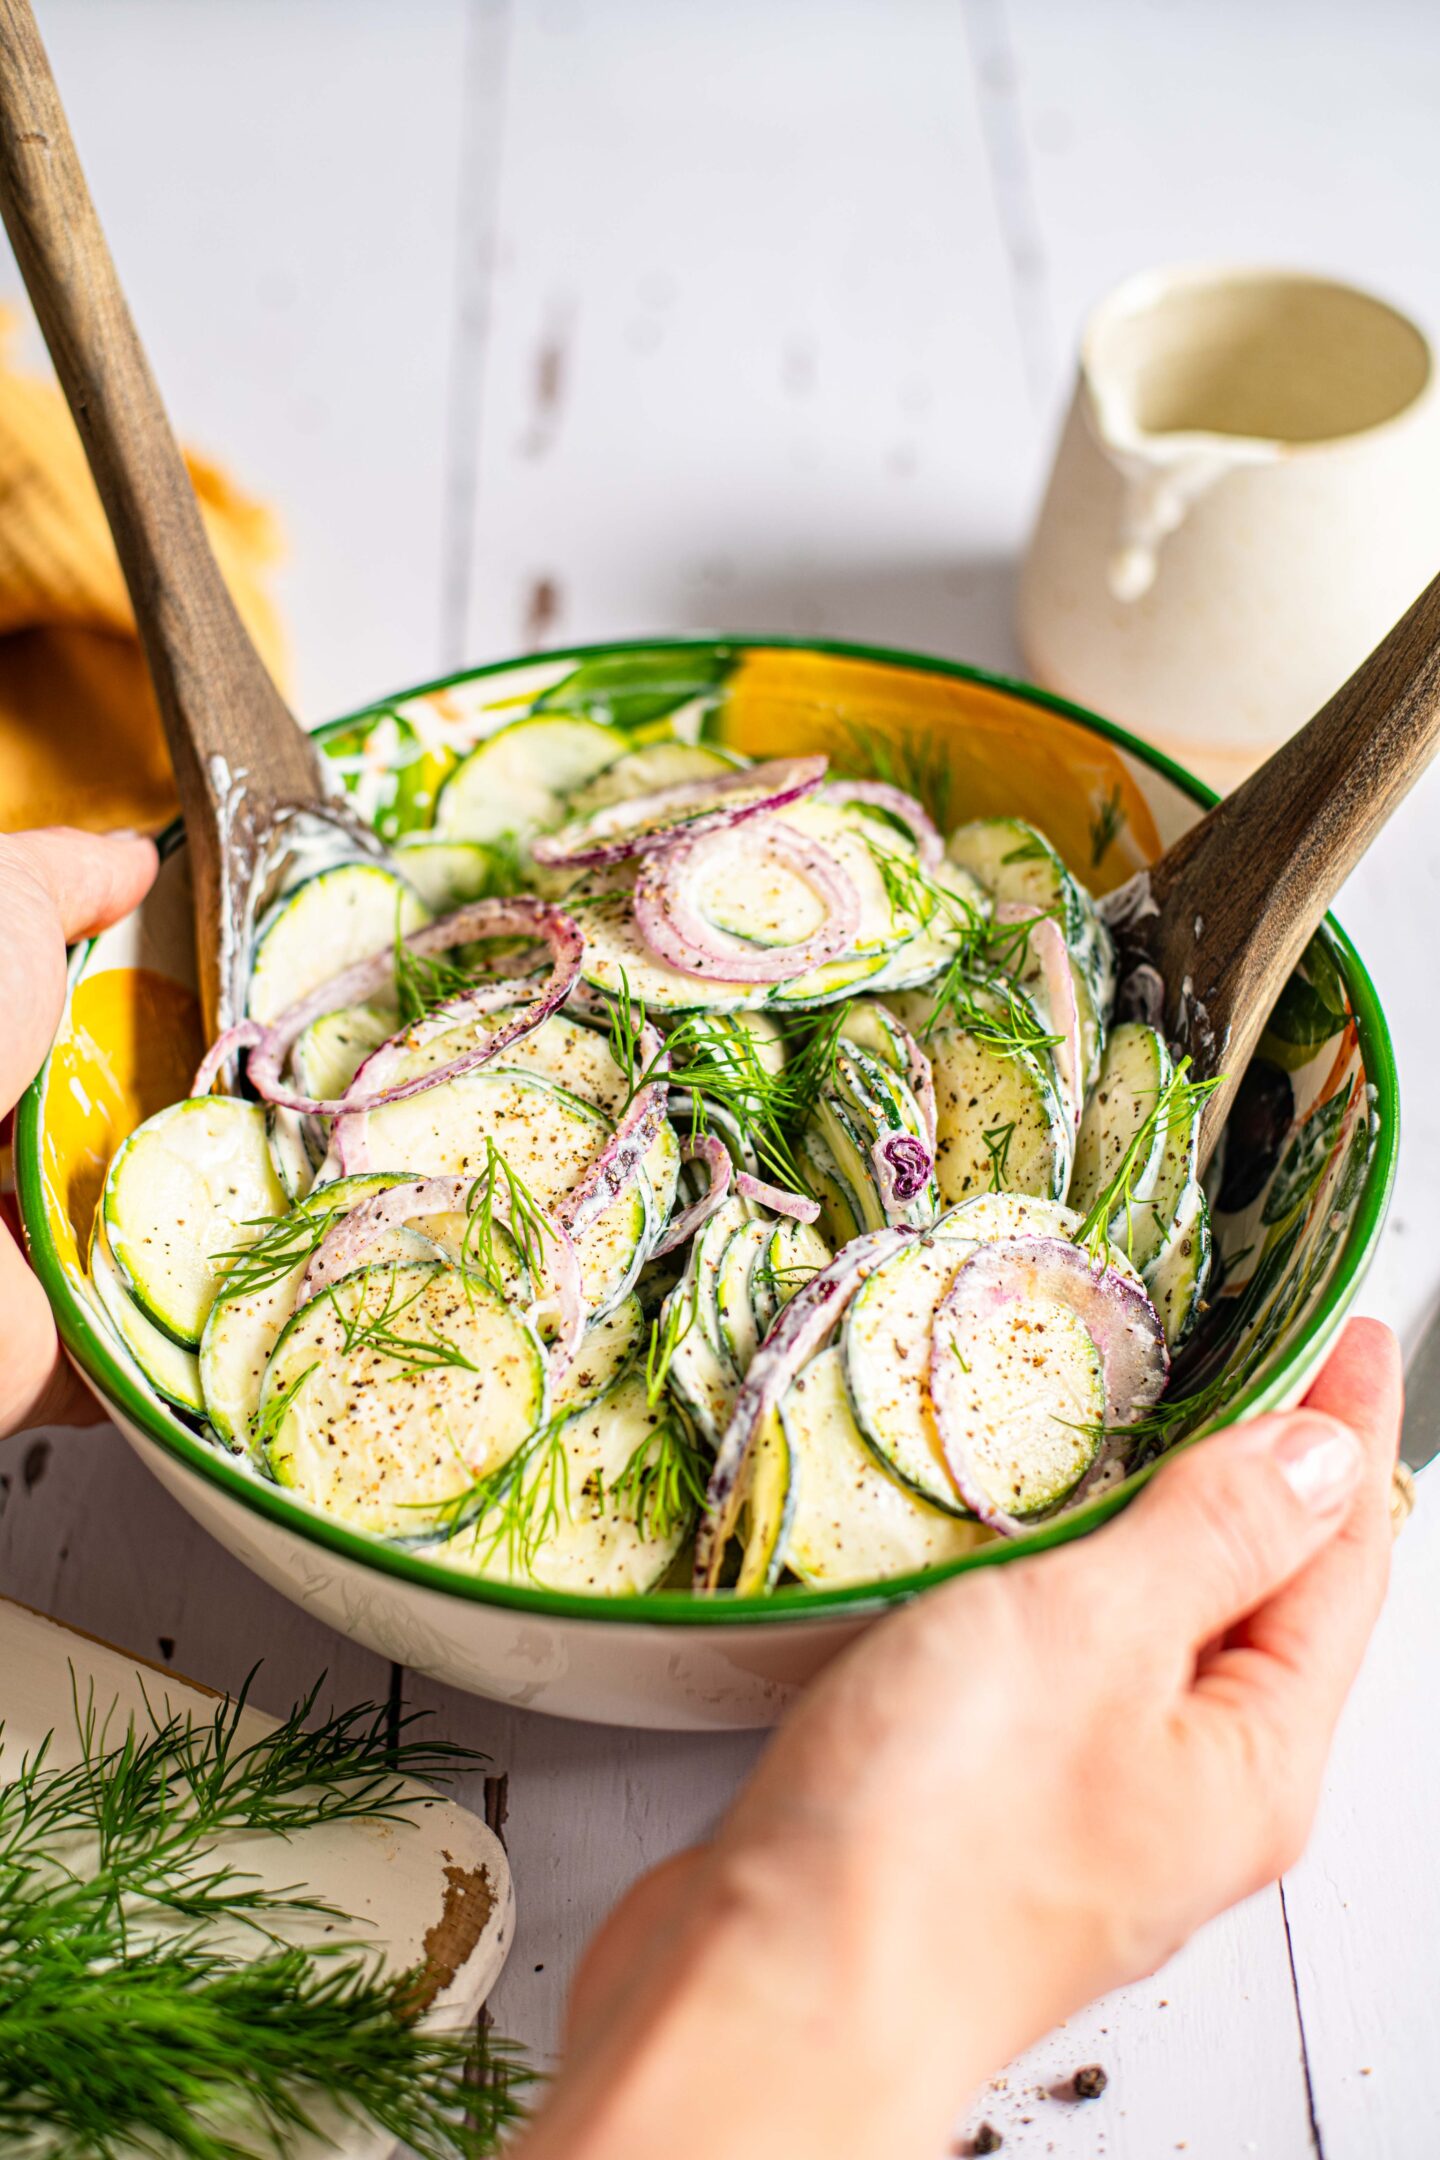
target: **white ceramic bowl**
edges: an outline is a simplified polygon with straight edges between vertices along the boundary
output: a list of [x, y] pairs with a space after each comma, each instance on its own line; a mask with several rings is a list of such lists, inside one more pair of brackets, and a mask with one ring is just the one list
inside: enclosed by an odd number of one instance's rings
[[[336, 1524], [212, 1444], [153, 1393], [91, 1295], [82, 1263], [105, 1168], [117, 1144], [141, 1119], [184, 1094], [200, 1050], [185, 853], [175, 834], [155, 890], [137, 914], [74, 955], [67, 1006], [53, 1052], [16, 1116], [17, 1175], [27, 1239], [69, 1351], [138, 1454], [188, 1511], [258, 1575], [347, 1635], [421, 1673], [510, 1703], [592, 1721], [667, 1728], [745, 1727], [773, 1722], [808, 1679], [874, 1617], [921, 1586], [922, 1577], [830, 1591], [783, 1590], [766, 1599], [668, 1594], [622, 1602], [488, 1583]], [[607, 718], [633, 740], [662, 725], [724, 741], [752, 755], [828, 749], [839, 766], [898, 742], [948, 790], [948, 820], [1008, 811], [1039, 823], [1092, 888], [1106, 891], [1160, 851], [1212, 798], [1187, 773], [1115, 728], [1047, 694], [949, 663], [852, 647], [713, 640], [596, 648], [479, 671], [409, 692], [321, 732], [361, 805], [388, 835], [429, 822], [438, 783], [462, 747], [539, 703]], [[1266, 1115], [1232, 1152], [1215, 1224], [1226, 1271], [1191, 1362], [1193, 1378], [1234, 1380], [1209, 1426], [1297, 1394], [1353, 1296], [1378, 1233], [1393, 1172], [1398, 1133], [1395, 1079], [1384, 1022], [1354, 949], [1330, 924], [1277, 1006], [1263, 1044]], [[1146, 1466], [1115, 1490], [1013, 1543], [990, 1546], [942, 1572], [1004, 1562], [1083, 1532], [1116, 1511], [1151, 1473]]]

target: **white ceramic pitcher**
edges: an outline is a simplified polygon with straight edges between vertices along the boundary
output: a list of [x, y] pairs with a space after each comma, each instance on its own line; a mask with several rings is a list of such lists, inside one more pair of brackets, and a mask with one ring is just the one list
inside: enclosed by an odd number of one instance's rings
[[1420, 329], [1372, 295], [1315, 276], [1259, 269], [1202, 267], [1146, 273], [1126, 283], [1093, 313], [1082, 339], [1079, 379], [1021, 582], [1019, 628], [1028, 667], [1037, 680], [1127, 725], [1224, 787], [1239, 779], [1317, 709], [1440, 568], [1440, 401], [1432, 353]]

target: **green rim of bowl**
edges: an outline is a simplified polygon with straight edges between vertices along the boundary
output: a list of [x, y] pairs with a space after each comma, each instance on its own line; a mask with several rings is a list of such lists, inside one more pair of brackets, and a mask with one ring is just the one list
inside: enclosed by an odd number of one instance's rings
[[[939, 1580], [1053, 1547], [1091, 1531], [1123, 1508], [1160, 1465], [1153, 1462], [1093, 1501], [1019, 1539], [982, 1548], [973, 1555], [883, 1582], [824, 1590], [796, 1586], [763, 1596], [699, 1598], [680, 1590], [612, 1600], [501, 1583], [471, 1576], [347, 1529], [235, 1465], [227, 1456], [174, 1422], [119, 1362], [67, 1272], [51, 1239], [43, 1195], [41, 1116], [49, 1060], [16, 1107], [15, 1151], [18, 1195], [32, 1263], [54, 1309], [61, 1340], [81, 1368], [119, 1410], [169, 1455], [257, 1515], [356, 1564], [456, 1600], [601, 1626], [741, 1627], [763, 1623], [859, 1619], [905, 1600]], [[1399, 1138], [1398, 1080], [1388, 1029], [1369, 975], [1344, 930], [1328, 914], [1323, 926], [1342, 969], [1378, 1114], [1378, 1137], [1355, 1215], [1325, 1291], [1274, 1373], [1238, 1392], [1207, 1432], [1283, 1401], [1297, 1373], [1310, 1370], [1346, 1315], [1378, 1240], [1394, 1180]], [[1215, 791], [1163, 753], [1085, 708], [1015, 678], [933, 656], [845, 641], [718, 633], [684, 638], [642, 638], [563, 648], [533, 658], [586, 660], [633, 651], [807, 651], [933, 674], [1006, 692], [1039, 709], [1081, 724], [1169, 780], [1205, 810], [1218, 799]], [[519, 664], [512, 659], [460, 671], [397, 692], [317, 729], [322, 738], [384, 705], [502, 672]], [[71, 980], [89, 950], [76, 947]]]

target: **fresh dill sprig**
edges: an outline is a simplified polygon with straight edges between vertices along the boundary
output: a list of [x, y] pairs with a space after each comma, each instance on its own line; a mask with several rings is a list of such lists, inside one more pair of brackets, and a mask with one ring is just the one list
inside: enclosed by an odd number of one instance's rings
[[1100, 806], [1090, 824], [1091, 868], [1098, 869], [1107, 853], [1128, 821], [1128, 814], [1123, 807], [1121, 785], [1116, 781], [1110, 794]]
[[500, 1249], [496, 1247], [496, 1202], [502, 1188], [510, 1220], [500, 1226], [518, 1252], [527, 1271], [534, 1276], [543, 1260], [544, 1241], [553, 1236], [553, 1229], [529, 1187], [496, 1146], [492, 1135], [485, 1135], [486, 1167], [476, 1178], [466, 1199], [466, 1225], [461, 1248], [462, 1265], [472, 1269], [499, 1295], [507, 1293]]
[[308, 1214], [298, 1211], [276, 1223], [272, 1217], [249, 1220], [242, 1227], [262, 1229], [268, 1232], [255, 1244], [222, 1250], [215, 1258], [230, 1262], [223, 1279], [223, 1295], [255, 1295], [278, 1284], [296, 1268], [311, 1258], [332, 1226], [347, 1212], [342, 1204]]
[[[1136, 1201], [1134, 1182], [1150, 1156], [1156, 1140], [1191, 1122], [1207, 1097], [1223, 1082], [1223, 1074], [1201, 1082], [1189, 1079], [1190, 1058], [1182, 1058], [1127, 1144], [1113, 1177], [1098, 1195], [1072, 1235], [1073, 1242], [1086, 1248], [1095, 1266], [1103, 1263], [1110, 1242], [1119, 1243], [1128, 1256], [1133, 1244], [1133, 1220]], [[1114, 1225], [1124, 1216], [1123, 1238], [1114, 1237]]]
[[1053, 1047], [1062, 1038], [1046, 1031], [1030, 1001], [1004, 976], [977, 979], [961, 969], [951, 967], [937, 988], [932, 1009], [920, 1030], [921, 1040], [928, 1042], [940, 1026], [953, 1026], [1006, 1057]]
[[972, 1368], [965, 1358], [959, 1346], [958, 1340], [952, 1335], [950, 1339], [950, 1347], [962, 1373], [967, 1377], [971, 1376]]
[[317, 1368], [318, 1361], [312, 1361], [291, 1382], [261, 1405], [251, 1419], [250, 1438], [252, 1450], [263, 1450], [277, 1437], [284, 1420], [301, 1389]]
[[643, 1537], [665, 1539], [687, 1527], [705, 1500], [708, 1482], [704, 1461], [681, 1417], [673, 1411], [640, 1441], [604, 1497], [629, 1517]]
[[1006, 1189], [1005, 1180], [1008, 1174], [1008, 1159], [1016, 1128], [1016, 1120], [982, 1131], [982, 1138], [990, 1163], [990, 1190], [996, 1194]]
[[875, 779], [902, 790], [917, 799], [943, 831], [952, 823], [953, 769], [939, 734], [883, 733], [853, 723], [845, 730], [845, 750], [836, 762], [844, 768], [834, 776]]
[[530, 1435], [505, 1461], [446, 1503], [441, 1524], [468, 1527], [476, 1554], [486, 1563], [503, 1549], [511, 1571], [530, 1573], [539, 1550], [571, 1514], [569, 1458], [564, 1435], [574, 1411], [563, 1407]]
[[428, 957], [417, 953], [406, 944], [402, 929], [401, 906], [397, 900], [393, 953], [394, 989], [402, 1027], [408, 1028], [423, 1020], [430, 1012], [470, 989], [475, 982], [475, 974], [445, 954]]
[[[341, 1329], [343, 1353], [347, 1357], [363, 1349], [396, 1363], [395, 1377], [450, 1368], [478, 1371], [471, 1360], [452, 1342], [432, 1327], [425, 1335], [402, 1335], [395, 1326], [429, 1288], [428, 1272], [411, 1292], [401, 1295], [396, 1262], [361, 1270], [349, 1312], [340, 1302], [339, 1292], [357, 1281], [353, 1276], [330, 1286], [321, 1294], [329, 1298]], [[379, 1283], [381, 1301], [377, 1310], [370, 1310], [371, 1282]]]
[[1039, 834], [1032, 834], [1000, 858], [1002, 864], [1007, 865], [1029, 861], [1049, 861], [1052, 852], [1045, 840]]
[[[298, 1888], [271, 1891], [226, 1853], [226, 1839], [263, 1833], [288, 1839], [322, 1822], [401, 1821], [429, 1796], [406, 1781], [443, 1774], [476, 1758], [450, 1745], [396, 1737], [387, 1705], [359, 1705], [311, 1724], [318, 1686], [273, 1730], [250, 1738], [240, 1729], [249, 1683], [207, 1719], [148, 1709], [114, 1736], [92, 1693], [74, 1706], [81, 1760], [66, 1769], [52, 1763], [53, 1734], [0, 1789], [0, 2147], [41, 2151], [57, 2160], [118, 2160], [122, 2151], [170, 2152], [185, 2160], [228, 2160], [290, 2145], [325, 2109], [403, 2140], [428, 2160], [485, 2155], [520, 2112], [511, 2089], [475, 2091], [466, 2080], [469, 2038], [432, 2032], [416, 2022], [439, 1982], [425, 1967], [392, 1974], [351, 1942], [316, 1950], [287, 1944], [276, 1933], [287, 1919], [349, 1916]], [[527, 2076], [505, 2042], [500, 2056]]]
[[963, 950], [975, 954], [990, 934], [990, 918], [962, 894], [950, 888], [926, 870], [913, 853], [906, 854], [866, 835], [865, 844], [879, 874], [892, 910], [912, 917], [925, 930], [938, 921], [957, 937]]
[[684, 1295], [686, 1284], [680, 1284], [666, 1301], [659, 1316], [652, 1321], [645, 1362], [647, 1407], [654, 1409], [664, 1394], [675, 1355], [695, 1324], [698, 1316], [700, 1289], [698, 1277], [690, 1276], [688, 1298]]

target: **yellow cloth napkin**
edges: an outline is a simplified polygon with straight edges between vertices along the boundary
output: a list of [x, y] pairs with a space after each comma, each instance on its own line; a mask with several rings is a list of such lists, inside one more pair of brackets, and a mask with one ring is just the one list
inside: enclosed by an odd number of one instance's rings
[[[59, 821], [98, 830], [118, 826], [154, 830], [175, 813], [175, 797], [163, 735], [110, 534], [68, 409], [56, 384], [13, 372], [3, 349], [11, 327], [0, 310], [0, 831]], [[272, 513], [243, 495], [219, 468], [187, 452], [187, 462], [212, 546], [240, 613], [273, 674], [284, 678], [280, 622], [265, 586], [265, 574], [280, 552]]]

